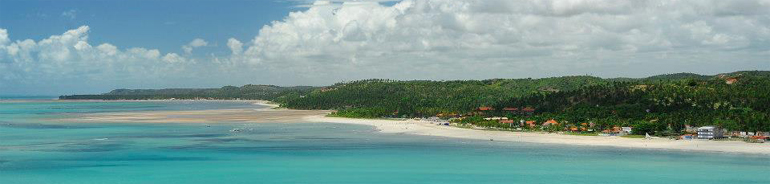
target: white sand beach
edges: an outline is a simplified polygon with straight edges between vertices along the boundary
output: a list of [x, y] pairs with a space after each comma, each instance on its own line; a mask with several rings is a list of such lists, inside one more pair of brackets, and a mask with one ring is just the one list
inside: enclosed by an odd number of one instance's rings
[[384, 133], [403, 134], [408, 134], [482, 140], [556, 144], [562, 144], [584, 146], [608, 146], [626, 148], [659, 149], [669, 150], [692, 151], [718, 152], [752, 154], [765, 154], [770, 155], [770, 144], [766, 143], [762, 144], [733, 141], [684, 140], [674, 140], [663, 138], [656, 138], [648, 140], [636, 138], [610, 137], [596, 136], [579, 136], [550, 133], [478, 130], [439, 125], [429, 121], [405, 120], [391, 120], [357, 119], [330, 117], [326, 117], [322, 115], [306, 116], [304, 120], [311, 122], [320, 122], [354, 124], [374, 126], [380, 131]]

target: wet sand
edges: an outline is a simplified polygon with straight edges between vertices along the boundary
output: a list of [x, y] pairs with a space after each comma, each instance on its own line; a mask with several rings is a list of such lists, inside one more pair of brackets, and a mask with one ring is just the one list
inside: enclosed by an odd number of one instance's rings
[[153, 111], [131, 112], [109, 113], [97, 113], [80, 115], [76, 117], [67, 119], [59, 119], [68, 122], [82, 122], [87, 123], [91, 122], [100, 123], [237, 123], [276, 123], [299, 122], [304, 121], [303, 117], [310, 116], [315, 116], [328, 114], [331, 111], [275, 109], [279, 106], [261, 101], [249, 101], [258, 105], [270, 107], [266, 108], [256, 106], [252, 109], [229, 109], [207, 110], [169, 111]]

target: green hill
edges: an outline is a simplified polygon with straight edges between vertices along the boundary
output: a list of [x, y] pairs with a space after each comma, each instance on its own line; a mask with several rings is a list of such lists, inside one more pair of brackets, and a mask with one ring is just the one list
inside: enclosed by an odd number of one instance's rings
[[540, 79], [495, 79], [478, 81], [474, 80], [460, 81], [399, 81], [375, 79], [340, 83], [322, 89], [316, 90], [300, 98], [287, 99], [282, 105], [289, 108], [302, 109], [372, 109], [368, 116], [374, 117], [388, 115], [407, 116], [427, 116], [439, 113], [464, 113], [472, 110], [479, 106], [487, 106], [496, 104], [502, 101], [523, 97], [534, 94], [576, 90], [584, 86], [589, 86], [608, 83], [601, 78], [585, 76], [572, 76]]
[[589, 86], [578, 90], [535, 95], [523, 98], [517, 98], [498, 104], [497, 107], [510, 106], [525, 106], [537, 109], [537, 116], [532, 117], [539, 120], [550, 119], [576, 123], [591, 122], [598, 123], [603, 128], [614, 126], [626, 126], [653, 127], [646, 132], [653, 133], [671, 132], [678, 133], [687, 125], [694, 126], [717, 125], [733, 130], [756, 131], [770, 131], [770, 90], [770, 79], [765, 75], [757, 75], [749, 73], [735, 73], [737, 74], [705, 79], [688, 79], [679, 81], [659, 82], [653, 82], [642, 80], [635, 82], [616, 82], [604, 85]]
[[[641, 127], [638, 132], [662, 134], [677, 134], [686, 126], [717, 125], [735, 130], [770, 131], [770, 89], [770, 71], [741, 71], [715, 75], [703, 75], [688, 73], [660, 75], [644, 78], [623, 78], [605, 79], [589, 76], [574, 76], [533, 79], [500, 79], [444, 81], [401, 81], [381, 79], [374, 79], [340, 83], [325, 87], [283, 87], [268, 85], [248, 85], [240, 87], [229, 86], [209, 89], [120, 89], [98, 95], [82, 95], [62, 96], [61, 99], [104, 99], [108, 100], [123, 99], [259, 99], [276, 101], [284, 107], [295, 109], [330, 109], [337, 110], [336, 116], [372, 118], [383, 117], [427, 117], [441, 114], [468, 115], [479, 107], [490, 106], [497, 110], [485, 112], [487, 116], [506, 116], [510, 118], [542, 121], [553, 119], [569, 124], [594, 123], [601, 129], [613, 126], [628, 126]], [[523, 116], [502, 111], [505, 107], [520, 108], [528, 107], [536, 109], [532, 116]], [[500, 124], [486, 122], [486, 126], [495, 126]]]

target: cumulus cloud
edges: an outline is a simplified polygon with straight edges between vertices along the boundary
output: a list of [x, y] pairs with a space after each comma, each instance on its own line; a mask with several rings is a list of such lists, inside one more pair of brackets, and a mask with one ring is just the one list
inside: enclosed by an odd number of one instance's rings
[[770, 44], [770, 0], [729, 1], [713, 0], [685, 0], [679, 1], [657, 0], [544, 0], [540, 1], [518, 0], [404, 0], [391, 6], [372, 1], [317, 1], [306, 10], [291, 13], [281, 21], [276, 21], [260, 30], [257, 36], [241, 52], [239, 44], [232, 44], [230, 61], [248, 64], [256, 68], [266, 68], [302, 76], [310, 80], [339, 80], [376, 77], [446, 79], [508, 77], [537, 77], [586, 74], [609, 76], [637, 76], [686, 71], [708, 73], [750, 69], [769, 69], [770, 65], [758, 51], [767, 51]]
[[129, 82], [134, 81], [143, 81], [171, 76], [177, 76], [185, 74], [179, 70], [184, 70], [186, 58], [173, 53], [168, 53], [162, 57], [158, 49], [132, 48], [122, 50], [113, 44], [105, 43], [94, 46], [88, 42], [89, 26], [82, 26], [75, 29], [69, 30], [60, 35], [53, 35], [47, 38], [37, 41], [29, 39], [11, 42], [6, 29], [0, 29], [0, 89], [5, 90], [11, 90], [9, 86], [22, 84], [26, 86], [53, 86], [51, 85], [77, 83], [81, 85], [111, 81]]
[[10, 40], [8, 36], [7, 30], [3, 29], [0, 29], [0, 46], [4, 46], [5, 45], [9, 42], [10, 42]]
[[[234, 38], [230, 38], [229, 40], [228, 38], [227, 46], [230, 48], [233, 55], [239, 55], [243, 50], [243, 43], [238, 40]], [[2, 41], [1, 38], [0, 36], [0, 41]]]
[[196, 38], [189, 43], [185, 45], [182, 46], [183, 51], [188, 54], [191, 54], [194, 48], [206, 46], [209, 44], [205, 40], [198, 38]]
[[7, 31], [0, 28], [0, 92], [15, 84], [49, 84], [64, 81], [117, 81], [117, 87], [131, 87], [125, 83], [140, 84], [150, 81], [165, 81], [172, 84], [206, 83], [210, 86], [252, 83], [288, 85], [325, 85], [339, 81], [373, 78], [410, 79], [468, 79], [542, 77], [590, 74], [605, 77], [639, 77], [657, 74], [679, 72], [715, 73], [739, 70], [770, 70], [770, 0], [725, 1], [721, 0], [521, 0], [405, 0], [390, 4], [379, 0], [363, 1], [313, 1], [303, 10], [289, 13], [286, 17], [261, 28], [251, 40], [227, 39], [228, 54], [210, 53], [194, 59], [192, 53], [196, 48], [208, 46], [208, 41], [198, 38], [182, 46], [183, 53], [161, 53], [158, 49], [124, 48], [108, 43], [93, 45], [87, 41], [89, 28], [85, 26], [40, 40], [11, 40]]
[[185, 62], [185, 59], [177, 54], [175, 53], [168, 53], [161, 59], [164, 61], [168, 63], [180, 63]]

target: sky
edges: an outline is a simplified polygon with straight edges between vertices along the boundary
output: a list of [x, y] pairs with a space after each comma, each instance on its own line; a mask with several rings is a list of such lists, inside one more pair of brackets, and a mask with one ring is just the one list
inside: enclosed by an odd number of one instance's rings
[[504, 78], [536, 78], [573, 75], [589, 75], [603, 77], [644, 77], [653, 75], [684, 72], [714, 74], [744, 70], [770, 70], [770, 0], [440, 0], [365, 1], [255, 0], [0, 0], [0, 95], [51, 95], [101, 93], [118, 88], [191, 88], [249, 84], [298, 85], [328, 85], [338, 82], [375, 78], [406, 80], [454, 80]]

